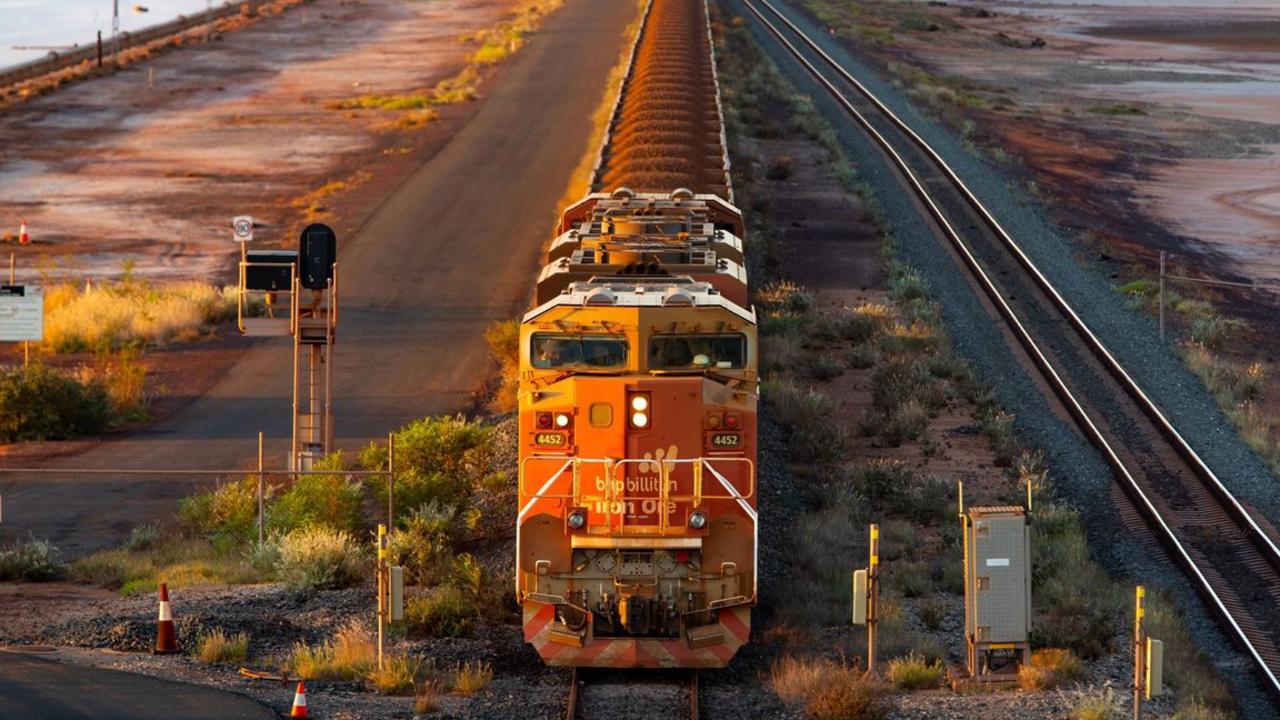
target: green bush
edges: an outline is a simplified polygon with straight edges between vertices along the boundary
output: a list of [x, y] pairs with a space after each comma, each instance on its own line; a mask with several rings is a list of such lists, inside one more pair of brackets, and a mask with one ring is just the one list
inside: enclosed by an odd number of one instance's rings
[[47, 540], [31, 538], [24, 542], [15, 543], [6, 548], [0, 550], [0, 581], [26, 580], [31, 581], [45, 581], [57, 579], [63, 575], [66, 568], [62, 561], [59, 550]]
[[896, 688], [909, 690], [935, 688], [940, 684], [942, 675], [942, 664], [936, 661], [930, 662], [925, 658], [913, 652], [904, 657], [895, 659], [889, 662], [888, 678]]
[[762, 384], [761, 394], [772, 410], [775, 418], [789, 430], [789, 447], [793, 459], [803, 462], [823, 463], [836, 461], [842, 456], [847, 437], [846, 428], [830, 419], [832, 404], [826, 395], [812, 388], [802, 388], [789, 379], [772, 379]]
[[189, 496], [179, 502], [179, 517], [183, 524], [192, 530], [210, 537], [219, 546], [241, 545], [256, 537], [257, 515], [257, 479], [253, 475], [219, 485], [209, 491]]
[[[494, 478], [500, 471], [495, 462], [493, 443], [491, 437], [492, 426], [481, 421], [470, 421], [462, 417], [441, 416], [421, 419], [411, 423], [395, 435], [396, 469], [395, 501], [398, 520], [425, 503], [434, 501], [442, 505], [464, 509], [474, 488], [495, 482]], [[361, 455], [361, 464], [371, 470], [386, 470], [388, 460], [386, 447], [374, 444], [366, 448]], [[378, 481], [374, 486], [382, 502], [386, 503], [387, 489], [385, 481]]]
[[479, 619], [477, 610], [472, 598], [464, 590], [453, 585], [442, 585], [431, 590], [429, 594], [409, 600], [405, 610], [406, 620], [410, 628], [425, 635], [433, 637], [461, 637], [467, 635]]
[[388, 538], [388, 554], [390, 562], [405, 568], [410, 582], [421, 585], [433, 585], [443, 581], [447, 574], [452, 557], [454, 522], [457, 513], [455, 508], [434, 503], [426, 503], [410, 512], [402, 527], [392, 531]]
[[[274, 529], [286, 532], [302, 527], [317, 526], [339, 531], [356, 532], [362, 524], [361, 504], [364, 498], [364, 487], [362, 483], [347, 476], [334, 474], [330, 475], [298, 475], [295, 484], [271, 503], [268, 513], [268, 524]], [[342, 470], [342, 461], [339, 453], [316, 465], [316, 470]]]
[[296, 589], [335, 589], [356, 585], [368, 570], [364, 559], [353, 539], [346, 533], [312, 525], [292, 531], [280, 539], [280, 556], [278, 568], [280, 579]]
[[0, 442], [16, 442], [40, 440], [62, 440], [105, 431], [111, 420], [111, 405], [105, 388], [96, 381], [83, 383], [38, 363], [29, 367], [0, 372]]

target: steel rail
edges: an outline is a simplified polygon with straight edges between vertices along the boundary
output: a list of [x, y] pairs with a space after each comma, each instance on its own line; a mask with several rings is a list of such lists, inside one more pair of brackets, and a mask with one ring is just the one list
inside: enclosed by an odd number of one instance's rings
[[[571, 669], [570, 686], [567, 698], [565, 716], [566, 720], [578, 720], [582, 690], [586, 682], [585, 678], [586, 672], [580, 672], [580, 668], [575, 667]], [[700, 672], [696, 669], [691, 669], [688, 674], [685, 684], [689, 700], [688, 711], [689, 720], [700, 720]]]
[[1116, 378], [1190, 466], [1205, 481], [1237, 522], [1252, 530], [1251, 536], [1260, 550], [1268, 549], [1267, 561], [1280, 566], [1280, 551], [1142, 390], [1011, 237], [931, 146], [767, 0], [743, 0], [744, 4], [877, 143], [897, 167], [947, 237], [1014, 334], [1082, 430], [1098, 448], [1170, 550], [1193, 578], [1234, 638], [1252, 658], [1273, 692], [1280, 694], [1280, 681], [1158, 509], [1039, 347], [991, 279], [901, 154], [817, 67], [813, 65], [773, 22], [756, 7], [755, 1], [763, 5], [865, 97], [938, 166], [1052, 302], [1068, 319], [1093, 353]]

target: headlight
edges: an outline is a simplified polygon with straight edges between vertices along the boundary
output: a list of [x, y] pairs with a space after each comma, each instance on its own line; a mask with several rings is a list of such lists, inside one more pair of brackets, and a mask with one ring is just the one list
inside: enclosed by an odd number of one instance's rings
[[647, 410], [649, 405], [649, 401], [647, 397], [643, 395], [634, 395], [631, 400], [631, 406], [634, 411], [639, 412], [643, 412]]
[[695, 530], [699, 530], [706, 527], [708, 520], [707, 516], [704, 512], [699, 510], [692, 513], [689, 518], [689, 526]]
[[567, 518], [567, 524], [573, 529], [581, 529], [586, 524], [586, 515], [584, 511], [579, 509], [571, 512]]
[[560, 413], [555, 416], [556, 427], [565, 428], [569, 426], [571, 419], [569, 415], [565, 413]]
[[642, 428], [648, 426], [649, 419], [646, 413], [642, 412], [635, 412], [632, 416], [632, 423], [635, 427]]

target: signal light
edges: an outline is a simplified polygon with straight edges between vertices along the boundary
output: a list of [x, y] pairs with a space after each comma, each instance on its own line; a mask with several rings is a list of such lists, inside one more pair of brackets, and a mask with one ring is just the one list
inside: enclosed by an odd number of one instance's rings
[[696, 530], [702, 529], [706, 527], [708, 520], [706, 513], [700, 510], [694, 512], [690, 515], [688, 523], [690, 527]]
[[543, 428], [547, 428], [551, 426], [552, 418], [549, 413], [539, 413], [537, 416], [537, 425]]
[[726, 426], [730, 428], [734, 428], [738, 426], [739, 419], [736, 415], [725, 415], [725, 422]]
[[558, 428], [566, 428], [570, 425], [571, 417], [566, 413], [558, 413], [555, 417], [555, 423]]
[[717, 414], [713, 414], [708, 416], [706, 421], [707, 427], [714, 429], [719, 428], [721, 424], [721, 416]]
[[633, 396], [631, 400], [631, 408], [637, 412], [643, 412], [647, 410], [649, 405], [649, 400], [647, 396], [638, 394]]
[[585, 526], [586, 520], [586, 515], [584, 511], [580, 509], [571, 511], [567, 518], [567, 523], [570, 528], [577, 530]]
[[648, 426], [649, 421], [648, 414], [641, 412], [632, 413], [631, 420], [633, 425], [638, 428], [643, 428]]

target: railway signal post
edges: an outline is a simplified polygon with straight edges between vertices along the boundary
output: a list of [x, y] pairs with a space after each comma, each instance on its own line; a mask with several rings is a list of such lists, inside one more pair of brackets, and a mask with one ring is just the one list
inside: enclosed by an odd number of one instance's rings
[[[332, 375], [334, 345], [338, 320], [338, 269], [336, 259], [336, 234], [328, 226], [317, 223], [307, 226], [301, 233], [298, 250], [249, 251], [254, 225], [251, 217], [239, 216], [233, 219], [233, 239], [241, 245], [237, 322], [242, 334], [253, 336], [290, 336], [293, 341], [293, 387], [290, 471], [308, 471], [331, 450], [333, 439]], [[267, 317], [252, 317], [246, 311], [248, 293], [260, 293], [265, 303]], [[288, 311], [276, 313], [281, 295], [288, 297]], [[304, 302], [304, 291], [310, 294]]]

